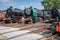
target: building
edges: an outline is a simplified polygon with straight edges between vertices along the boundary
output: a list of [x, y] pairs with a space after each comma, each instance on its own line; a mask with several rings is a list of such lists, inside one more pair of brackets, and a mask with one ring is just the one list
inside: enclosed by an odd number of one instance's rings
[[5, 18], [6, 14], [6, 10], [0, 10], [0, 20], [4, 18]]

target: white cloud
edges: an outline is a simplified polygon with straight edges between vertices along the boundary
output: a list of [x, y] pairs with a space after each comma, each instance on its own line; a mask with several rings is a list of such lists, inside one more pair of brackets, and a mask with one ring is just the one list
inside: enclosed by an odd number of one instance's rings
[[21, 5], [16, 7], [18, 7], [18, 8], [23, 10], [25, 7], [27, 8], [31, 6], [30, 4], [30, 6], [26, 5]]
[[34, 5], [32, 4], [34, 3], [30, 3], [30, 6]]
[[18, 8], [23, 10], [23, 9], [28, 6], [24, 5], [20, 5], [22, 6], [18, 6]]
[[14, 6], [17, 5], [13, 2], [15, 1], [10, 0], [0, 0], [3, 4], [3, 5], [8, 6]]
[[15, 6], [16, 4], [15, 3], [11, 1], [11, 2], [4, 3], [5, 6]]
[[11, 0], [0, 0], [2, 2], [9, 2]]
[[[35, 1], [31, 3], [24, 4], [20, 5], [21, 4], [14, 2], [16, 1], [10, 0], [0, 0], [2, 2], [2, 6], [3, 5], [7, 7], [12, 6], [16, 8], [22, 9], [23, 11], [24, 7], [28, 7], [32, 6], [34, 9], [34, 7], [42, 9], [44, 7], [40, 7], [42, 6], [39, 0], [37, 4], [37, 1]], [[31, 0], [31, 1], [32, 1], [33, 0]], [[35, 4], [36, 4], [36, 5], [35, 6]], [[39, 6], [36, 6], [37, 5]]]

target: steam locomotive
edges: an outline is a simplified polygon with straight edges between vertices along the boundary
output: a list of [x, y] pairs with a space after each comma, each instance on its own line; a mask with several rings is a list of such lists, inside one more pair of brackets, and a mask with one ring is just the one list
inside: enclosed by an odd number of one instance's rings
[[[38, 15], [37, 10], [35, 8], [33, 11], [32, 7], [28, 8], [26, 8], [23, 10], [21, 10], [16, 8], [14, 9], [11, 7], [7, 9], [6, 12], [6, 18], [10, 18], [15, 17], [14, 21], [15, 20], [16, 22], [16, 19], [19, 15], [19, 17], [23, 16], [25, 18], [30, 18], [37, 20], [38, 18], [38, 16], [35, 16]], [[33, 15], [34, 13], [35, 15]], [[33, 18], [33, 17], [34, 17], [35, 18]]]

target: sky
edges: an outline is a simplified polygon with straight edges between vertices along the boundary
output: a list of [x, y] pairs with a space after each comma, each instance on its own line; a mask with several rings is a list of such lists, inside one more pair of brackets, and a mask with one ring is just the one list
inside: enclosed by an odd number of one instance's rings
[[37, 8], [41, 10], [44, 9], [44, 8], [41, 3], [42, 0], [0, 0], [0, 10], [5, 10], [11, 6], [13, 6], [13, 8], [25, 9], [24, 8], [24, 7], [28, 7], [32, 6], [33, 8]]

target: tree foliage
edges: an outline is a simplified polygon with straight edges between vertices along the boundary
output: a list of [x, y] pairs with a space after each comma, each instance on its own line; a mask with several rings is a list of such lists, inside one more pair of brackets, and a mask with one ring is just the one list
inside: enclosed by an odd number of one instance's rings
[[44, 0], [41, 2], [44, 7], [44, 9], [49, 10], [50, 9], [57, 8], [55, 9], [60, 9], [60, 0]]

